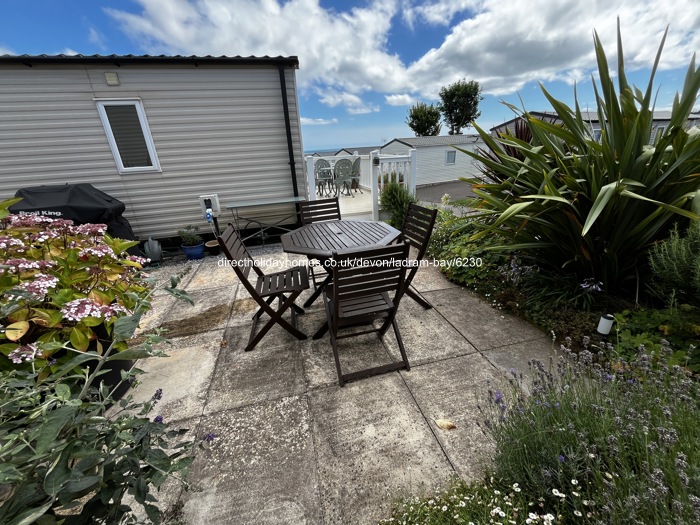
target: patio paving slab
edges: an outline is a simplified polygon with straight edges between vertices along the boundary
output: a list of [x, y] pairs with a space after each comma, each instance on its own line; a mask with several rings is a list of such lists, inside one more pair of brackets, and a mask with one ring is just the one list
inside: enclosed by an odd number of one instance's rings
[[415, 491], [444, 484], [448, 480], [452, 470], [405, 384], [397, 373], [373, 377], [341, 387], [320, 388], [308, 394], [316, 449], [318, 476], [324, 524], [370, 524], [388, 516], [392, 502], [391, 494]]
[[426, 257], [422, 262], [425, 265], [420, 267], [413, 280], [412, 284], [420, 293], [431, 291], [453, 288], [459, 288], [459, 285], [450, 281], [441, 273], [439, 268], [432, 263], [434, 262]]
[[239, 282], [234, 270], [228, 266], [228, 261], [222, 256], [208, 256], [203, 259], [196, 270], [191, 277], [186, 286], [187, 290], [190, 291], [227, 286], [233, 286]]
[[[388, 516], [396, 497], [440, 491], [455, 473], [469, 480], [479, 477], [493, 447], [479, 425], [478, 396], [486, 391], [486, 381], [506, 384], [510, 368], [517, 368], [531, 358], [544, 358], [551, 347], [548, 337], [530, 324], [501, 313], [474, 294], [447, 281], [435, 266], [421, 268], [413, 283], [435, 307], [427, 311], [410, 298], [403, 298], [397, 318], [412, 368], [338, 386], [333, 354], [328, 333], [316, 342], [310, 338], [325, 320], [325, 310], [320, 299], [296, 318], [297, 327], [309, 336], [301, 342], [276, 325], [251, 352], [243, 352], [257, 303], [251, 299], [230, 268], [220, 267], [210, 258], [197, 263], [184, 263], [193, 269], [182, 285], [196, 301], [195, 308], [164, 294], [154, 298], [155, 315], [144, 324], [169, 327], [175, 343], [165, 350], [171, 357], [144, 361], [138, 366], [149, 370], [134, 394], [147, 399], [159, 387], [164, 394], [155, 411], [176, 426], [193, 428], [191, 435], [217, 434], [207, 451], [198, 449], [189, 480], [197, 489], [179, 495], [184, 504], [182, 525], [219, 524], [371, 524]], [[344, 372], [377, 365], [400, 359], [392, 329], [381, 340], [373, 333], [340, 341], [340, 357]], [[266, 273], [283, 269], [280, 265], [303, 264], [303, 258], [282, 253], [279, 245], [250, 248]], [[434, 420], [440, 418], [452, 420], [458, 428], [448, 431], [439, 429]], [[175, 501], [178, 490], [160, 497], [162, 507]], [[171, 264], [158, 269], [165, 277], [183, 265]], [[312, 292], [307, 289], [297, 301], [300, 305]], [[257, 329], [267, 321], [264, 315]]]
[[[256, 348], [248, 352], [241, 351], [241, 346], [231, 343], [231, 327], [224, 338], [229, 342], [221, 351], [211, 383], [208, 400], [204, 413], [209, 414], [237, 408], [242, 406], [302, 393], [305, 388], [302, 367], [302, 359], [298, 343], [277, 339], [278, 344], [273, 345], [269, 342], [274, 339], [274, 332], [284, 331], [277, 327], [268, 334]], [[245, 336], [247, 342], [247, 332]]]
[[433, 292], [425, 292], [425, 296], [447, 321], [451, 323], [473, 346], [482, 351], [516, 343], [543, 338], [543, 331], [528, 322], [493, 308], [473, 292], [460, 288], [455, 288]]
[[[412, 366], [476, 352], [475, 348], [435, 309], [426, 309], [410, 298], [405, 296], [401, 301], [396, 318], [409, 361]], [[391, 327], [384, 336], [384, 342], [396, 360], [400, 358], [399, 347]]]
[[209, 450], [199, 451], [191, 469], [191, 478], [198, 488], [197, 492], [183, 493], [185, 523], [191, 524], [215, 524], [219, 525], [316, 524], [322, 523], [316, 471], [316, 460], [310, 428], [310, 419], [307, 399], [303, 396], [292, 396], [251, 404], [235, 409], [204, 416], [199, 427], [200, 433], [213, 433], [217, 436], [211, 443]]
[[[435, 435], [456, 473], [465, 480], [474, 480], [478, 478], [493, 450], [491, 440], [485, 432], [482, 422], [484, 418], [478, 408], [479, 402], [483, 405], [487, 398], [487, 380], [492, 384], [505, 383], [502, 375], [480, 354], [471, 354], [414, 367], [408, 372], [401, 373], [419, 408], [430, 423], [431, 430]], [[443, 419], [453, 422], [456, 428], [449, 430], [440, 429], [435, 421]]]
[[[550, 364], [550, 358], [556, 358], [556, 354], [555, 349], [558, 345], [552, 346], [552, 338], [545, 336], [538, 339], [518, 343], [484, 351], [483, 354], [493, 365], [501, 369], [509, 378], [513, 370], [519, 375], [520, 373], [527, 374], [529, 371], [528, 361], [532, 360], [539, 360], [548, 368]], [[556, 367], [556, 360], [554, 364]]]
[[136, 366], [147, 373], [138, 377], [138, 385], [130, 391], [136, 401], [146, 401], [151, 398], [157, 389], [162, 389], [162, 398], [156, 406], [154, 415], [162, 415], [166, 421], [171, 421], [198, 417], [202, 415], [223, 337], [223, 330], [216, 330], [207, 333], [172, 339], [169, 344], [159, 344], [158, 349], [167, 353], [169, 357], [156, 357], [140, 360]]
[[169, 337], [177, 337], [224, 328], [231, 311], [234, 297], [236, 293], [236, 287], [225, 286], [220, 288], [187, 290], [190, 296], [194, 301], [194, 306], [184, 301], [178, 300], [161, 319], [161, 326], [167, 328]]

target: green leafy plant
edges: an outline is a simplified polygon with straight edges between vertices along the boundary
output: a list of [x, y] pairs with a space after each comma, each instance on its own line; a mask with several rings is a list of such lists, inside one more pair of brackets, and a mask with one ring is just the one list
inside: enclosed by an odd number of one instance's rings
[[425, 102], [419, 102], [409, 109], [408, 117], [405, 122], [412, 130], [416, 136], [436, 136], [440, 134], [441, 127], [440, 120], [440, 110], [431, 103], [429, 107]]
[[[700, 90], [700, 70], [691, 59], [681, 95], [675, 96], [669, 126], [654, 146], [649, 144], [653, 120], [653, 81], [663, 47], [662, 39], [647, 88], [644, 92], [627, 83], [621, 39], [618, 26], [618, 88], [613, 83], [604, 51], [597, 33], [594, 37], [600, 83], [594, 83], [602, 135], [600, 141], [596, 140], [576, 101], [573, 109], [556, 99], [542, 86], [542, 91], [554, 109], [560, 123], [545, 122], [522, 112], [532, 134], [530, 142], [512, 136], [494, 137], [477, 127], [482, 138], [496, 157], [462, 150], [494, 172], [492, 184], [473, 180], [482, 229], [474, 235], [477, 239], [497, 231], [509, 241], [508, 246], [550, 271], [573, 274], [581, 282], [587, 279], [603, 282], [604, 291], [634, 290], [646, 271], [646, 252], [651, 244], [666, 237], [672, 222], [680, 216], [696, 219], [700, 217], [687, 208], [700, 189], [700, 128], [684, 128]], [[517, 150], [518, 155], [509, 154], [509, 150]]]
[[653, 246], [650, 251], [649, 260], [653, 278], [650, 287], [657, 296], [663, 298], [672, 296], [680, 302], [687, 302], [700, 306], [700, 221], [692, 221], [684, 237], [680, 235], [676, 224], [668, 239]]
[[640, 345], [644, 346], [648, 352], [658, 358], [664, 347], [672, 347], [677, 349], [668, 359], [670, 364], [687, 366], [691, 370], [696, 373], [700, 372], [700, 308], [684, 304], [660, 310], [652, 309], [628, 309], [614, 314], [616, 322], [616, 344], [617, 352], [623, 357], [629, 359], [636, 354]]
[[511, 369], [508, 383], [485, 385], [479, 406], [483, 418], [480, 425], [493, 444], [493, 461], [481, 479], [471, 483], [456, 479], [446, 491], [430, 496], [406, 498], [396, 505], [392, 518], [381, 523], [506, 523], [529, 524], [621, 523], [694, 524], [700, 522], [700, 503], [697, 466], [700, 459], [700, 443], [695, 437], [700, 430], [700, 383], [689, 378], [684, 368], [670, 365], [666, 358], [671, 349], [667, 347], [656, 360], [642, 348], [628, 361], [620, 360], [601, 365], [587, 350], [576, 354], [563, 345], [558, 358], [548, 365], [534, 360], [527, 375]]
[[438, 107], [443, 116], [445, 122], [449, 128], [448, 135], [454, 135], [461, 134], [463, 128], [467, 128], [471, 126], [473, 121], [477, 119], [482, 113], [478, 110], [479, 103], [482, 99], [480, 86], [478, 82], [473, 80], [469, 81], [463, 79], [447, 86], [443, 86], [439, 92], [440, 100]]
[[[180, 440], [184, 430], [171, 430], [160, 415], [151, 420], [149, 414], [162, 394], [160, 390], [146, 403], [133, 403], [130, 396], [119, 401], [119, 410], [107, 412], [121, 383], [107, 385], [103, 379], [106, 369], [115, 362], [165, 355], [153, 346], [164, 341], [157, 333], [147, 335], [139, 345], [130, 342], [143, 314], [151, 308], [150, 297], [158, 287], [140, 271], [145, 260], [127, 255], [124, 251], [135, 243], [104, 236], [105, 225], [74, 226], [71, 222], [35, 216], [16, 217], [5, 212], [12, 201], [0, 203], [2, 259], [0, 266], [0, 383], [0, 523], [11, 525], [58, 525], [135, 522], [130, 507], [122, 501], [128, 492], [154, 523], [159, 521], [159, 512], [151, 491], [172, 476], [180, 477], [191, 463], [193, 442]], [[164, 289], [174, 296], [193, 302], [178, 286], [180, 277], [174, 275]], [[121, 371], [121, 382], [130, 381], [142, 371]]]
[[389, 223], [394, 227], [399, 229], [402, 225], [410, 203], [418, 203], [417, 197], [408, 190], [404, 185], [397, 182], [388, 182], [382, 189], [380, 196], [380, 204], [383, 210], [390, 213], [390, 218]]
[[[112, 238], [105, 234], [106, 226], [91, 224], [76, 226], [70, 221], [31, 215], [7, 215], [0, 222], [0, 296], [2, 303], [0, 310], [0, 356], [0, 369], [8, 369], [11, 361], [22, 361], [18, 356], [26, 352], [36, 353], [40, 347], [39, 357], [45, 361], [60, 357], [54, 353], [69, 341], [73, 350], [86, 351], [92, 340], [101, 351], [103, 342], [97, 339], [98, 335], [104, 340], [113, 338], [116, 322], [122, 317], [142, 314], [138, 309], [149, 292], [149, 284], [138, 275], [146, 259], [128, 254], [126, 250], [137, 242]], [[127, 344], [120, 340], [116, 345], [115, 350], [126, 350]]]
[[196, 246], [203, 243], [203, 239], [198, 232], [199, 228], [197, 226], [189, 224], [180, 229], [177, 230], [177, 234], [181, 237], [183, 246]]

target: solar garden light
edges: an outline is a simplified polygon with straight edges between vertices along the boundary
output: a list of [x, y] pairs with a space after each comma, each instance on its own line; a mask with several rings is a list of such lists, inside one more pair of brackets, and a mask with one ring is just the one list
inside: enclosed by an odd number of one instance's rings
[[615, 320], [613, 316], [609, 314], [603, 314], [600, 318], [596, 331], [602, 335], [607, 335], [610, 333], [614, 320]]

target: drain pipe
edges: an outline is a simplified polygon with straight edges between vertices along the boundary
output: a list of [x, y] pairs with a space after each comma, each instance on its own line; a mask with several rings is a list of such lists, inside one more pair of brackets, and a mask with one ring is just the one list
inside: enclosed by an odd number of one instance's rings
[[297, 178], [293, 145], [289, 112], [285, 73], [284, 65], [280, 64], [278, 65], [282, 98], [286, 131], [289, 159], [289, 165], [290, 165], [294, 197], [298, 197]]

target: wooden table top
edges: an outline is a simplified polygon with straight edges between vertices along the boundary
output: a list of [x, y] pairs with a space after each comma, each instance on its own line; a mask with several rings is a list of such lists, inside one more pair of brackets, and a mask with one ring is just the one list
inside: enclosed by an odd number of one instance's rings
[[398, 238], [402, 232], [383, 222], [342, 220], [315, 223], [303, 226], [281, 236], [282, 247], [285, 252], [300, 254], [320, 258], [331, 258], [332, 252], [352, 248], [379, 245], [386, 246]]

